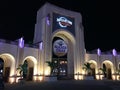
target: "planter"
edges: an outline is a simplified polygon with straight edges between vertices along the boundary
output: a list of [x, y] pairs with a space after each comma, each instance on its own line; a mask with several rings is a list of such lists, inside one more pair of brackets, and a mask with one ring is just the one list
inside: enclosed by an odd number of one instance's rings
[[94, 77], [92, 76], [84, 76], [84, 80], [94, 80]]
[[44, 81], [57, 81], [57, 77], [55, 76], [45, 76], [44, 79]]

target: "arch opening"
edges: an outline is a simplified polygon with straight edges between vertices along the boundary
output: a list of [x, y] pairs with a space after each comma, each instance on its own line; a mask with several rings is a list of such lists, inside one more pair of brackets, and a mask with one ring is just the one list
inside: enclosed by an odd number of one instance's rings
[[97, 62], [94, 60], [90, 60], [89, 63], [93, 63], [91, 65], [91, 75], [92, 75], [94, 79], [96, 79], [96, 75], [98, 71], [97, 70]]
[[2, 69], [2, 72], [4, 80], [4, 82], [9, 82], [9, 77], [16, 75], [15, 74], [15, 59], [11, 54], [6, 53], [2, 54], [0, 56], [0, 61], [4, 62], [3, 63], [2, 67], [3, 65]]
[[[73, 77], [74, 71], [74, 64], [73, 66], [74, 62], [74, 57], [75, 59], [74, 55], [74, 51], [75, 41], [73, 36], [70, 32], [63, 30], [56, 30], [58, 31], [53, 33], [52, 42], [52, 60], [56, 62], [57, 62], [57, 69], [53, 71], [56, 71], [59, 78], [57, 79], [69, 78], [67, 77], [73, 78], [74, 76]], [[60, 44], [61, 43], [63, 44]]]
[[111, 61], [107, 60], [106, 60], [102, 63], [102, 67], [105, 71], [104, 74], [104, 78], [111, 79], [112, 79], [112, 74], [114, 73], [113, 64]]
[[26, 57], [23, 61], [23, 62], [27, 61], [28, 66], [27, 67], [27, 75], [26, 80], [31, 81], [33, 80], [33, 75], [37, 75], [37, 62], [36, 58], [33, 57], [33, 56], [30, 56]]

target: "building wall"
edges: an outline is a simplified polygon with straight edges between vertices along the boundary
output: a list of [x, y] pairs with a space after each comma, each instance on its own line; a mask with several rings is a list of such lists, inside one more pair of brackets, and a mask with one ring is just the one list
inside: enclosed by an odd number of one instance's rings
[[[41, 74], [41, 75], [46, 73], [46, 71], [44, 70], [48, 69], [48, 67], [44, 61], [42, 57], [41, 59], [41, 55], [44, 54], [42, 50], [41, 52], [39, 48], [37, 48], [25, 47], [21, 49], [22, 48], [18, 47], [19, 46], [12, 43], [0, 42], [0, 58], [2, 58], [5, 62], [4, 68], [5, 67], [10, 67], [10, 73], [9, 75], [10, 77], [16, 74], [15, 71], [16, 69], [19, 65], [20, 64], [24, 62], [24, 60], [28, 59], [32, 61], [33, 64], [30, 65], [33, 66], [34, 70], [33, 76], [34, 75]], [[116, 66], [118, 70], [119, 69], [120, 59], [120, 55], [114, 56], [111, 54], [101, 54], [101, 56], [99, 56], [96, 54], [90, 54], [86, 53], [84, 58], [83, 63], [81, 66], [82, 67], [85, 62], [91, 62], [95, 64], [96, 64], [96, 76], [98, 73], [98, 71], [100, 67], [103, 67], [103, 63], [107, 63], [110, 64], [111, 71], [112, 75], [114, 75], [116, 70]], [[70, 65], [69, 64], [69, 69], [72, 68], [74, 68]], [[83, 74], [81, 69], [81, 73], [80, 71], [79, 73]], [[78, 70], [80, 67], [77, 67]], [[74, 67], [76, 67], [75, 65]], [[114, 77], [113, 78], [114, 80]]]
[[[12, 42], [13, 43], [9, 42], [9, 44], [5, 39], [4, 42], [0, 40], [1, 41], [0, 44], [0, 59], [1, 57], [4, 62], [4, 70], [3, 75], [6, 76], [6, 72], [8, 77], [14, 77], [12, 76], [16, 75], [16, 69], [20, 66], [18, 65], [23, 64], [23, 62], [27, 59], [30, 61], [32, 61], [34, 65], [33, 66], [34, 70], [33, 75], [37, 74], [37, 69], [40, 69], [40, 66], [37, 65], [37, 62], [40, 62], [39, 56], [40, 57], [39, 53], [39, 49], [38, 48], [36, 49], [37, 48], [26, 47], [20, 48], [15, 41], [14, 43]], [[6, 71], [7, 70], [9, 71]], [[10, 73], [7, 73], [8, 72]]]
[[[71, 11], [58, 7], [55, 6], [48, 3], [46, 3], [42, 8], [38, 10], [37, 15], [37, 21], [35, 25], [34, 41], [34, 45], [35, 44], [39, 45], [42, 41], [43, 45], [41, 50], [39, 47], [36, 48], [25, 46], [22, 48], [20, 48], [16, 42], [10, 42], [8, 43], [4, 40], [0, 40], [0, 58], [2, 58], [4, 62], [4, 71], [6, 67], [10, 67], [10, 72], [9, 77], [16, 75], [16, 68], [26, 60], [29, 62], [29, 68], [33, 68], [33, 76], [40, 75], [44, 76], [45, 75], [49, 75], [50, 73], [50, 69], [46, 63], [46, 61], [51, 61], [52, 55], [52, 41], [55, 36], [62, 38], [68, 45], [69, 50], [68, 51], [68, 58], [67, 56], [68, 62], [68, 74], [78, 75], [77, 78], [79, 79], [83, 79], [84, 72], [82, 68], [84, 64], [84, 63], [89, 62], [94, 64], [93, 66], [95, 69], [95, 74], [96, 76], [99, 72], [99, 68], [103, 67], [103, 64], [107, 64], [105, 65], [112, 70], [111, 71], [112, 76], [115, 72], [116, 70], [116, 66], [118, 68], [120, 60], [120, 56], [119, 55], [115, 56], [106, 54], [103, 54], [99, 56], [96, 54], [91, 54], [85, 53], [84, 32], [82, 24], [82, 17], [80, 13], [75, 12]], [[52, 31], [53, 29], [53, 12], [74, 18], [75, 28], [73, 29], [75, 32], [76, 33], [71, 33], [71, 32], [65, 29], [61, 28], [54, 30], [56, 31]], [[46, 22], [46, 18], [48, 17], [48, 14], [50, 14], [50, 18], [49, 20], [50, 24], [49, 26]], [[33, 80], [37, 80], [36, 78]], [[79, 76], [80, 74], [80, 78]]]

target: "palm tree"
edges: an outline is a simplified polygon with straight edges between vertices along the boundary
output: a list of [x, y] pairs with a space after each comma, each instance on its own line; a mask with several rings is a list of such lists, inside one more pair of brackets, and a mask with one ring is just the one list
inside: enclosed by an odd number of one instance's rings
[[53, 72], [53, 71], [56, 67], [57, 69], [57, 63], [56, 63], [53, 61], [46, 61], [46, 62], [50, 68], [51, 69], [50, 73], [52, 76]]
[[18, 69], [21, 77], [23, 76], [23, 79], [26, 79], [27, 75], [27, 73], [28, 69], [27, 71], [28, 64], [26, 59], [22, 65], [21, 63], [17, 69], [17, 71]]
[[101, 70], [104, 75], [105, 78], [106, 76], [106, 69], [104, 68], [99, 68], [100, 72]]
[[88, 63], [84, 63], [83, 70], [85, 70], [86, 73], [87, 71], [87, 75], [90, 75], [92, 69], [91, 66], [92, 63], [86, 62]]

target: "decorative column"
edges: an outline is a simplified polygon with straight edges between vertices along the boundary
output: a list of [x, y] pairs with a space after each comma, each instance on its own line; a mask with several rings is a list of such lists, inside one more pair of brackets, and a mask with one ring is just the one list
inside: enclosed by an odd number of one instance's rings
[[98, 72], [99, 80], [102, 79], [101, 72], [100, 74], [99, 70], [101, 67], [101, 62], [100, 58], [101, 54], [101, 51], [98, 47], [97, 51], [97, 55], [98, 63]]
[[24, 45], [24, 41], [23, 37], [21, 37], [18, 42], [18, 59], [16, 63], [16, 66], [18, 66], [18, 63], [21, 62], [19, 61], [23, 59], [23, 53]]
[[117, 62], [117, 51], [114, 49], [112, 50], [113, 56], [114, 68], [114, 70], [115, 80], [117, 80], [117, 69], [118, 71], [117, 65], [118, 67]]
[[43, 53], [43, 42], [42, 40], [39, 44], [39, 55], [38, 68], [38, 74], [43, 75], [44, 75], [44, 66]]
[[17, 77], [17, 75], [16, 71], [19, 65], [17, 65], [21, 62], [19, 61], [23, 59], [24, 45], [24, 40], [22, 36], [21, 38], [16, 41], [18, 41], [17, 52], [16, 60], [15, 67], [15, 74], [14, 72], [15, 76], [14, 79], [14, 83], [18, 82], [19, 77]]
[[97, 51], [98, 59], [98, 64], [99, 62], [98, 66], [100, 69], [101, 65], [100, 57], [101, 55], [101, 51], [98, 47]]

